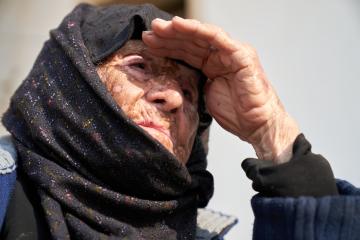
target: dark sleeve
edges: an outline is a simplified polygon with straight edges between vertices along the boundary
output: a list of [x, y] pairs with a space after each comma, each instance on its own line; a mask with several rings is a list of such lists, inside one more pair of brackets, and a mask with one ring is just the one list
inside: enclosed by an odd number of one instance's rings
[[255, 218], [253, 233], [253, 240], [295, 239], [300, 240], [351, 240], [360, 239], [360, 190], [349, 183], [341, 180], [335, 180], [329, 164], [325, 158], [311, 152], [311, 145], [301, 133], [295, 141], [293, 151], [293, 158], [287, 163], [274, 166], [270, 161], [263, 161], [255, 159], [246, 159], [242, 165], [247, 175], [253, 182], [253, 188], [260, 192], [252, 198], [251, 203]]
[[291, 197], [265, 197], [260, 194], [255, 195], [252, 199], [251, 203], [255, 218], [253, 232], [253, 240], [273, 240], [286, 239], [309, 240], [360, 240], [360, 190], [346, 181], [338, 180], [337, 187], [340, 195], [319, 197], [299, 197], [295, 198]]
[[293, 156], [291, 160], [283, 164], [275, 165], [270, 160], [261, 160], [253, 158], [250, 158], [243, 161], [242, 166], [248, 177], [253, 181], [252, 184], [253, 188], [264, 196], [273, 197], [277, 196], [284, 197], [290, 197], [309, 196], [318, 197], [338, 194], [333, 173], [329, 163], [322, 155], [311, 153], [311, 146], [302, 133], [296, 139], [293, 146]]
[[0, 239], [3, 240], [9, 239], [8, 240], [18, 239], [25, 240], [44, 240], [51, 239], [44, 217], [43, 211], [40, 205], [40, 199], [36, 194], [34, 190], [29, 184], [28, 180], [24, 180], [18, 175], [13, 193], [10, 200], [2, 229], [0, 233]]
[[16, 173], [14, 170], [11, 172], [1, 172], [1, 168], [0, 170], [0, 231], [2, 228], [3, 222], [5, 218], [9, 201], [10, 201], [11, 195], [13, 191], [15, 185], [16, 177]]
[[12, 145], [11, 138], [8, 136], [0, 136], [0, 230], [1, 230], [11, 196], [14, 190], [16, 178], [16, 162], [15, 164], [16, 153]]

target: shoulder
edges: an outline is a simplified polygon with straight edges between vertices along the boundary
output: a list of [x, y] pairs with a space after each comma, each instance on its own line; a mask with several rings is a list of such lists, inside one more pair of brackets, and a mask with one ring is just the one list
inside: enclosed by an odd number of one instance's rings
[[1, 228], [6, 212], [9, 200], [15, 186], [16, 178], [16, 160], [17, 156], [16, 154], [16, 150], [13, 144], [11, 136], [2, 136], [0, 139], [0, 228]]
[[9, 135], [5, 136], [1, 136], [0, 139], [0, 175], [4, 175], [10, 173], [14, 171], [16, 167], [16, 160], [17, 156], [15, 147], [13, 143], [12, 139], [13, 138]]

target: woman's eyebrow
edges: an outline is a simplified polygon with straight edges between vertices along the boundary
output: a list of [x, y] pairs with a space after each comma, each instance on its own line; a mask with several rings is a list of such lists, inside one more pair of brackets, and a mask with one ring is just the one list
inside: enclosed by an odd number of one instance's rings
[[142, 54], [146, 52], [146, 47], [141, 45], [131, 44], [133, 45], [129, 45], [122, 49], [122, 53], [123, 55], [134, 54]]

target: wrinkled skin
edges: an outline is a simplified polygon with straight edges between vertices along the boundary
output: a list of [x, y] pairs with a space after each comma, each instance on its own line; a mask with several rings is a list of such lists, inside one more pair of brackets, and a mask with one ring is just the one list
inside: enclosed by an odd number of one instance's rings
[[152, 31], [143, 32], [143, 41], [154, 55], [182, 60], [195, 67], [202, 70], [209, 79], [206, 89], [206, 102], [209, 112], [223, 128], [239, 137], [239, 138], [252, 144], [259, 158], [263, 159], [272, 160], [276, 163], [287, 162], [292, 154], [292, 146], [295, 139], [300, 132], [296, 123], [285, 110], [272, 86], [266, 77], [254, 48], [248, 45], [233, 40], [220, 28], [212, 25], [200, 23], [199, 21], [175, 17], [168, 22], [157, 18], [152, 23]]
[[170, 59], [162, 57], [157, 57], [148, 52], [146, 47], [142, 41], [136, 40], [130, 40], [119, 50], [97, 68], [100, 78], [117, 103], [126, 115], [151, 136], [159, 142], [182, 163], [186, 163], [191, 152], [199, 121], [197, 109], [198, 102], [198, 91], [197, 86], [199, 79], [199, 74], [194, 70]]

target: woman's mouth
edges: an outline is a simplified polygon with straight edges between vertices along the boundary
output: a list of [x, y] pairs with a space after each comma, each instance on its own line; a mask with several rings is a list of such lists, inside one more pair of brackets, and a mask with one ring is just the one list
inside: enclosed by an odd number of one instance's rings
[[[173, 142], [169, 129], [164, 127], [164, 126], [157, 124], [152, 121], [140, 121], [135, 123], [140, 126], [145, 130], [151, 135], [153, 136], [152, 131], [154, 130], [164, 135], [172, 142]], [[154, 137], [156, 138], [155, 135]]]

